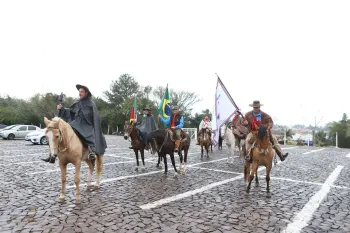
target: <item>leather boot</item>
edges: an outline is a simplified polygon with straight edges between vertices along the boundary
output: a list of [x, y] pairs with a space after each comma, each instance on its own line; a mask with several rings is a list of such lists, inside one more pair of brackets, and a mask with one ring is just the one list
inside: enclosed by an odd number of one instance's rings
[[181, 141], [180, 140], [176, 140], [175, 143], [175, 147], [174, 152], [178, 152], [179, 150], [180, 143]]
[[281, 150], [278, 148], [274, 147], [276, 152], [279, 157], [281, 161], [284, 161], [288, 155], [288, 153], [286, 153], [283, 155]]

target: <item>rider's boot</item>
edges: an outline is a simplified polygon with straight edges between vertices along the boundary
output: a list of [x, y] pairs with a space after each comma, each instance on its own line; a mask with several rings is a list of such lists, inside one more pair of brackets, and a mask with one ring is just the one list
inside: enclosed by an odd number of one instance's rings
[[88, 148], [89, 148], [89, 152], [90, 152], [88, 156], [88, 160], [95, 160], [96, 158], [96, 154], [89, 145]]
[[182, 141], [178, 140], [175, 140], [175, 147], [174, 152], [178, 152], [179, 150], [180, 142]]
[[42, 161], [51, 163], [55, 163], [55, 157], [52, 157], [51, 154], [51, 153], [48, 155], [50, 156], [45, 159], [41, 159]]
[[288, 155], [288, 153], [282, 154], [281, 148], [278, 146], [274, 146], [274, 148], [281, 161], [284, 161]]

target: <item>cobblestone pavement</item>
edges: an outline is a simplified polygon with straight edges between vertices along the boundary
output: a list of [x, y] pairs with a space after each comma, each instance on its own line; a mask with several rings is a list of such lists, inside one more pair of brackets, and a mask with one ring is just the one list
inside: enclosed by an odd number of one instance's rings
[[[108, 147], [105, 157], [100, 190], [87, 192], [84, 187], [87, 177], [87, 167], [83, 166], [81, 174], [81, 205], [75, 205], [74, 167], [69, 165], [67, 180], [67, 195], [66, 202], [61, 204], [57, 203], [61, 187], [60, 171], [57, 164], [48, 164], [39, 159], [47, 156], [48, 146], [31, 145], [21, 140], [8, 141], [0, 139], [0, 232], [167, 232], [290, 232], [350, 232], [350, 150], [333, 148], [323, 148], [283, 146], [291, 154], [285, 162], [280, 162], [272, 168], [271, 186], [272, 198], [266, 198], [265, 193], [266, 186], [264, 169], [260, 171], [260, 188], [253, 184], [250, 194], [245, 194], [245, 184], [242, 178], [243, 161], [235, 156], [233, 163], [226, 163], [226, 149], [219, 151], [214, 148], [214, 153], [210, 153], [210, 158], [200, 159], [199, 146], [192, 144], [189, 157], [187, 174], [176, 176], [172, 169], [164, 176], [164, 169], [155, 168], [157, 157], [146, 152], [146, 167], [137, 171], [135, 157], [128, 148], [129, 142], [118, 136], [106, 136]], [[176, 165], [179, 166], [179, 159], [176, 155]], [[169, 169], [173, 166], [168, 158]]]

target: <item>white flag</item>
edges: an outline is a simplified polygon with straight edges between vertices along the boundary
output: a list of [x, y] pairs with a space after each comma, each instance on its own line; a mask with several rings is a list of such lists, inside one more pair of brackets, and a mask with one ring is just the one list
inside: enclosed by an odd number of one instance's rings
[[218, 76], [217, 84], [216, 88], [215, 101], [212, 123], [212, 141], [214, 146], [217, 146], [217, 144], [219, 140], [219, 133], [220, 129], [235, 113], [238, 109], [238, 108], [234, 101], [222, 82]]

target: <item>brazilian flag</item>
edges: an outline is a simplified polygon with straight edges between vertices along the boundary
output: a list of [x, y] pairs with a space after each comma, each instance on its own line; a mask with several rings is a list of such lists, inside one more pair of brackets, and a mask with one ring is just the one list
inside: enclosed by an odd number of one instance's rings
[[158, 114], [159, 114], [163, 117], [161, 118], [167, 119], [171, 114], [170, 101], [170, 97], [168, 89], [168, 85], [167, 84], [164, 96], [161, 101], [158, 108]]

